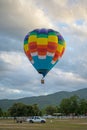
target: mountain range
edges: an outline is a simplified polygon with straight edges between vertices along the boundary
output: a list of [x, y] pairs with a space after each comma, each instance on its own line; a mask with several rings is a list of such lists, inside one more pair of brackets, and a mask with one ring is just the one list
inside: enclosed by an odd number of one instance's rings
[[76, 95], [80, 97], [81, 98], [87, 99], [87, 88], [83, 88], [85, 89], [82, 89], [70, 92], [66, 91], [62, 91], [58, 92], [48, 95], [40, 96], [28, 97], [17, 99], [12, 100], [14, 99], [1, 99], [0, 102], [0, 108], [4, 109], [2, 110], [7, 110], [9, 108], [15, 103], [19, 103], [20, 102], [26, 104], [32, 105], [33, 104], [38, 104], [40, 108], [43, 108], [49, 105], [57, 105], [55, 106], [59, 105], [59, 103], [63, 100], [61, 99], [72, 97], [70, 96]]

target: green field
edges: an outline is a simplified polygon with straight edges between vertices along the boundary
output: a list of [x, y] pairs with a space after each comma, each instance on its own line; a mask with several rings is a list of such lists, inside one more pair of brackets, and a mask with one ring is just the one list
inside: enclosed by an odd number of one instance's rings
[[26, 122], [21, 123], [17, 123], [13, 120], [0, 120], [0, 130], [87, 130], [87, 119], [51, 119], [53, 120], [49, 119], [45, 124], [37, 123], [32, 123], [34, 124]]

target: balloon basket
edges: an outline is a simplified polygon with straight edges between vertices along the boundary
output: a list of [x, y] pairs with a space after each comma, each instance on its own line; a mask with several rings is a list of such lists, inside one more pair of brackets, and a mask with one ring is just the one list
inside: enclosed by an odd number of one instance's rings
[[41, 84], [44, 84], [44, 79], [41, 79]]

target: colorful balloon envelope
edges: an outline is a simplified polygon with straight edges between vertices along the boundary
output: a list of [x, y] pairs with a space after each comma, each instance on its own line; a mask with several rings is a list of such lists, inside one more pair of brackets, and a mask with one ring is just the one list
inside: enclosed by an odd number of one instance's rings
[[24, 50], [26, 55], [36, 70], [45, 77], [46, 75], [53, 67], [59, 60], [62, 56], [64, 52], [66, 45], [65, 41], [61, 34], [58, 32], [52, 29], [36, 29], [30, 32], [25, 36], [24, 43]]

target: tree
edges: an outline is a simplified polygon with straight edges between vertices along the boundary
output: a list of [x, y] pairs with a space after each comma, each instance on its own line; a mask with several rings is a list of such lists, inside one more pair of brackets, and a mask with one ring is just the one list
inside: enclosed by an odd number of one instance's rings
[[82, 114], [86, 115], [87, 113], [87, 100], [83, 99], [81, 99], [79, 103], [79, 114], [84, 115]]
[[70, 100], [67, 98], [66, 98], [62, 100], [60, 104], [60, 112], [67, 115], [70, 113]]
[[57, 112], [57, 107], [51, 106], [47, 106], [45, 109], [47, 115], [52, 115]]
[[79, 97], [75, 95], [69, 98], [66, 98], [61, 101], [60, 106], [61, 113], [63, 113], [67, 115], [71, 114], [76, 115], [77, 115], [79, 107]]
[[0, 109], [0, 117], [3, 116], [3, 112], [1, 108]]
[[16, 104], [12, 104], [14, 105], [8, 109], [10, 110], [8, 110], [10, 115], [15, 117], [22, 116], [36, 116], [41, 115], [41, 110], [40, 112], [39, 108], [37, 104], [31, 105], [26, 105], [22, 103], [14, 103]]
[[29, 116], [33, 116], [33, 109], [32, 105], [26, 105], [26, 115]]
[[75, 114], [73, 115], [78, 115], [79, 103], [80, 100], [78, 96], [74, 95], [75, 96], [70, 97], [69, 101], [70, 99], [70, 113]]
[[33, 110], [33, 114], [34, 116], [38, 116], [42, 114], [37, 104], [33, 104], [35, 105], [32, 105]]
[[14, 103], [12, 107], [9, 107], [11, 108], [7, 111], [9, 111], [10, 115], [15, 117], [18, 116], [26, 116], [26, 105], [25, 105], [22, 103], [15, 103], [15, 105]]

